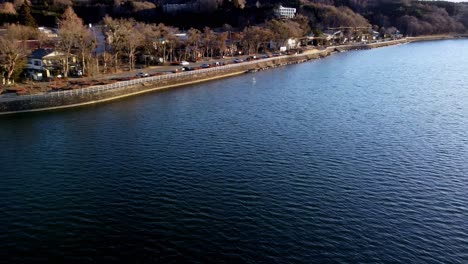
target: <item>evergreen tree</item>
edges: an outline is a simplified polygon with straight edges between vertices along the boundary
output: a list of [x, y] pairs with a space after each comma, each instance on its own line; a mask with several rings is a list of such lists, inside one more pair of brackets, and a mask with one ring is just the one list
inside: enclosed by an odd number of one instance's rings
[[27, 0], [21, 6], [18, 13], [19, 13], [19, 20], [20, 24], [27, 26], [34, 27], [38, 27], [34, 18], [31, 14], [31, 8]]

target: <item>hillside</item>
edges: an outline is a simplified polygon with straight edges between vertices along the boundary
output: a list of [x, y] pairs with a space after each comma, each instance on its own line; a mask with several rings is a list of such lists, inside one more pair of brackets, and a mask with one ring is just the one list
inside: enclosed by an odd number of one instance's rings
[[[372, 26], [375, 30], [384, 31], [399, 29], [402, 33], [410, 36], [459, 32], [466, 32], [468, 25], [468, 4], [442, 1], [379, 0], [230, 0], [157, 0], [153, 1], [123, 0], [109, 0], [105, 1], [89, 0], [38, 0], [32, 2], [32, 14], [39, 25], [56, 26], [58, 16], [62, 13], [66, 6], [72, 4], [77, 14], [87, 23], [99, 23], [106, 14], [115, 17], [134, 18], [139, 21], [165, 24], [178, 27], [182, 29], [193, 27], [201, 29], [207, 26], [214, 28], [225, 26], [229, 26], [240, 29], [249, 26], [263, 23], [273, 17], [273, 9], [280, 4], [284, 6], [297, 8], [298, 13], [306, 18], [310, 28], [321, 32], [329, 27], [342, 27]], [[20, 20], [20, 15], [14, 10], [13, 3], [17, 9], [17, 3], [22, 1], [5, 1], [0, 6], [0, 23], [13, 23]]]

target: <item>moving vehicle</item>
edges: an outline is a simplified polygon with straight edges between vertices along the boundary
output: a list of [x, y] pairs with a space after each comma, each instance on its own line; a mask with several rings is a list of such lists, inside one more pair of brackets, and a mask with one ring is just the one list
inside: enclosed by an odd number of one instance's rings
[[234, 63], [238, 63], [243, 62], [243, 60], [238, 58], [233, 61]]
[[144, 78], [142, 77], [147, 77], [150, 75], [148, 73], [144, 72], [138, 72], [136, 76], [139, 77]]
[[182, 61], [181, 60], [180, 65], [185, 66], [189, 65], [190, 63], [186, 61]]

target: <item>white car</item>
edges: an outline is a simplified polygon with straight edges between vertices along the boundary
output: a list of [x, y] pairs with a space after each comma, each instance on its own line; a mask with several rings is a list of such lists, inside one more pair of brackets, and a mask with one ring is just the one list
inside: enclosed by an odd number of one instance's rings
[[189, 65], [189, 62], [185, 61], [181, 61], [180, 64], [180, 65], [185, 66]]
[[148, 73], [144, 72], [139, 72], [139, 74], [138, 72], [136, 76], [139, 77], [144, 78], [142, 77], [147, 77], [150, 75]]

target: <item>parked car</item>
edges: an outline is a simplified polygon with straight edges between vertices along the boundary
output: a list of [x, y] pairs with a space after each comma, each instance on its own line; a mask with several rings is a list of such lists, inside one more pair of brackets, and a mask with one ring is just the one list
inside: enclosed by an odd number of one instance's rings
[[144, 78], [142, 77], [147, 77], [150, 75], [148, 73], [144, 72], [138, 72], [136, 76], [139, 77]]
[[185, 66], [189, 65], [190, 63], [186, 61], [182, 61], [181, 60], [180, 65]]

